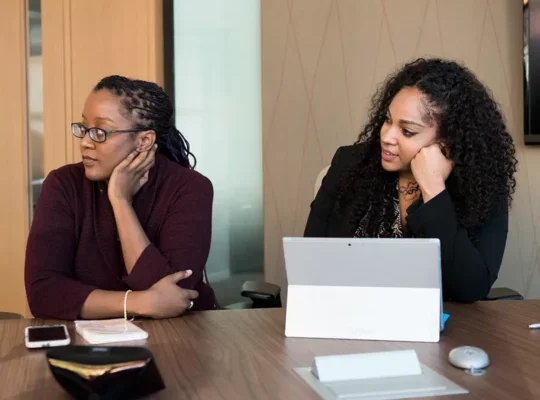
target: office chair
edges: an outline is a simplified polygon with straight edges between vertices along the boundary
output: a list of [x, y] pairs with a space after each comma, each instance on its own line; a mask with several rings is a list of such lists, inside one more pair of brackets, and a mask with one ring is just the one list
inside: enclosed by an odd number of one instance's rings
[[[264, 282], [247, 281], [243, 284], [241, 295], [251, 300], [232, 304], [226, 307], [228, 309], [265, 308], [272, 308], [281, 307], [280, 286]], [[491, 289], [488, 295], [484, 300], [488, 301], [499, 300], [524, 300], [523, 296], [519, 293], [509, 288], [503, 287]], [[314, 197], [315, 197], [330, 166], [326, 166], [318, 175], [314, 187]]]
[[277, 285], [267, 282], [247, 281], [242, 286], [241, 295], [249, 300], [233, 303], [223, 308], [228, 309], [240, 309], [263, 308], [278, 308], [282, 307], [281, 294], [280, 296], [281, 288]]
[[0, 312], [0, 320], [7, 319], [23, 319], [22, 315], [14, 313], [6, 312]]

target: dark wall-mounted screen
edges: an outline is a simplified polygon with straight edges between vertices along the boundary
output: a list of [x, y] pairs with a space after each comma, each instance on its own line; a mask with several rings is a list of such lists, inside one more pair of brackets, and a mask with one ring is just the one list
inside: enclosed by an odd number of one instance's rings
[[540, 144], [540, 0], [523, 0], [523, 45], [524, 89], [524, 138], [526, 144]]

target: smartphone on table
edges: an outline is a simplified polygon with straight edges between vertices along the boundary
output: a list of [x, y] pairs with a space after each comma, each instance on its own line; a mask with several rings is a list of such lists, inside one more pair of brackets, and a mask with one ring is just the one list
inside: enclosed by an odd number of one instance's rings
[[53, 347], [70, 345], [70, 338], [66, 324], [61, 324], [59, 325], [37, 326], [29, 326], [25, 328], [25, 343], [26, 347], [31, 349]]

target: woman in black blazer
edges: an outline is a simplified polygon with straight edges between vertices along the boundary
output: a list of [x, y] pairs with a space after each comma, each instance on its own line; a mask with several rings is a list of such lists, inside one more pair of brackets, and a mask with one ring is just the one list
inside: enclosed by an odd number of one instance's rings
[[390, 76], [373, 98], [369, 119], [355, 144], [339, 148], [313, 202], [305, 231], [305, 237], [371, 237], [392, 238], [409, 237], [438, 238], [441, 243], [443, 294], [445, 300], [472, 302], [485, 298], [497, 278], [504, 252], [508, 228], [508, 211], [516, 183], [514, 177], [517, 163], [513, 141], [507, 130], [500, 110], [486, 89], [470, 71], [457, 63], [438, 59], [419, 59]]

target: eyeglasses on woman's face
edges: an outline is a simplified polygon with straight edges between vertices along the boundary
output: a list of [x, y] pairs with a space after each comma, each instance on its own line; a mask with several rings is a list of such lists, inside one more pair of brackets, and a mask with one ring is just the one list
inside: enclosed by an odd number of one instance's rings
[[135, 133], [144, 131], [148, 130], [147, 128], [143, 129], [112, 130], [106, 130], [101, 128], [91, 127], [87, 127], [78, 121], [77, 123], [71, 123], [71, 130], [73, 135], [78, 138], [83, 138], [88, 133], [91, 140], [98, 143], [102, 143], [106, 141], [107, 136], [112, 133]]

